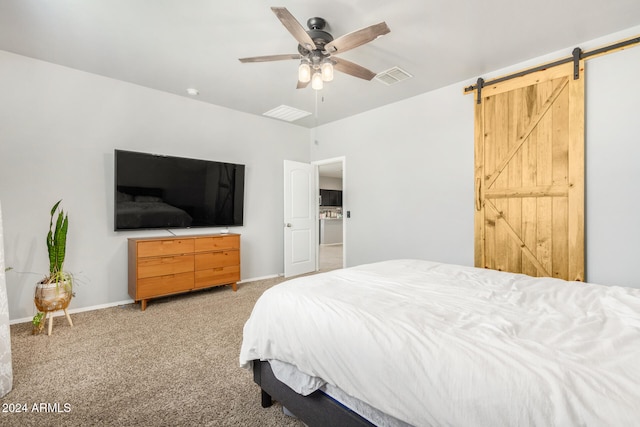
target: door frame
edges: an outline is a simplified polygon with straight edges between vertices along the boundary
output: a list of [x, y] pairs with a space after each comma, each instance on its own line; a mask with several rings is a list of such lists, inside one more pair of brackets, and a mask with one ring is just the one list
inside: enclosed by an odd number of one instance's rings
[[[342, 235], [343, 246], [342, 247], [342, 268], [346, 267], [347, 227], [346, 206], [348, 206], [348, 198], [346, 182], [346, 156], [341, 156], [332, 158], [324, 159], [311, 162], [311, 164], [315, 166], [316, 182], [316, 193], [318, 196], [316, 199], [316, 228], [316, 238], [318, 238], [320, 230], [319, 218], [320, 204], [319, 193], [320, 189], [319, 176], [319, 166], [328, 164], [341, 163], [342, 169], [342, 210], [343, 214], [342, 221], [343, 226]], [[316, 271], [319, 271], [319, 251], [316, 249]], [[317, 242], [317, 247], [319, 247], [319, 238]]]

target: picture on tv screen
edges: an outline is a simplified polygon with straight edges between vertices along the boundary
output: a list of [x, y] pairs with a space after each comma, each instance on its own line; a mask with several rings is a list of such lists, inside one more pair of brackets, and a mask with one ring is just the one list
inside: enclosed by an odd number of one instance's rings
[[244, 165], [217, 161], [193, 159], [120, 150], [115, 150], [115, 174], [114, 227], [116, 231], [140, 229], [243, 226], [244, 182]]

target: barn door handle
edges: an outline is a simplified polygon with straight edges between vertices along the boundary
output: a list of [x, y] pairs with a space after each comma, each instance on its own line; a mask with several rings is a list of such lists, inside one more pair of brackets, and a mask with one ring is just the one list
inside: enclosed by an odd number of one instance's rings
[[481, 180], [480, 178], [476, 178], [476, 210], [479, 211], [481, 210]]

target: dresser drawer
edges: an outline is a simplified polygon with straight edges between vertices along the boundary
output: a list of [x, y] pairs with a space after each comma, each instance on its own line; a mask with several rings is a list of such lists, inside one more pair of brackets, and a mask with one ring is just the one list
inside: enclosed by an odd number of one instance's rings
[[139, 258], [137, 275], [138, 279], [188, 272], [193, 271], [194, 267], [194, 255], [181, 255], [177, 256], [170, 256], [147, 258]]
[[194, 250], [194, 239], [168, 239], [166, 240], [161, 240], [139, 241], [137, 244], [138, 257], [145, 257], [154, 256], [154, 257], [166, 255], [176, 255], [188, 253], [192, 253]]
[[199, 253], [195, 255], [195, 270], [197, 271], [207, 269], [214, 267], [222, 267], [238, 265], [240, 264], [240, 259], [239, 250], [228, 250], [226, 251]]
[[194, 272], [188, 272], [186, 273], [173, 274], [146, 278], [138, 280], [137, 289], [137, 298], [140, 299], [165, 295], [187, 291], [191, 290], [193, 288], [194, 278]]
[[209, 268], [208, 269], [195, 272], [195, 286], [196, 288], [209, 286], [235, 283], [240, 280], [240, 268], [239, 264], [234, 266]]
[[230, 249], [239, 249], [240, 245], [240, 235], [222, 235], [216, 236], [200, 237], [195, 240], [195, 252], [200, 252], [221, 250]]

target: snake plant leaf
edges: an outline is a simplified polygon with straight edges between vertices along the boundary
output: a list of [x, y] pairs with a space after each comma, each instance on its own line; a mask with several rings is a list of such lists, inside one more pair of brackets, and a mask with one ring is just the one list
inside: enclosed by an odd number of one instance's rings
[[62, 199], [60, 200], [53, 205], [55, 206], [52, 207], [50, 215], [51, 215], [50, 228], [51, 228], [53, 220], [53, 218], [54, 214], [62, 200]]
[[53, 269], [55, 264], [55, 256], [53, 246], [53, 234], [51, 230], [52, 229], [50, 229], [47, 235], [47, 247], [49, 259], [50, 270], [50, 274], [53, 275], [54, 273]]
[[68, 217], [62, 209], [59, 210], [55, 225], [55, 229], [53, 224], [55, 214], [58, 209], [59, 205], [62, 200], [59, 200], [53, 207], [51, 210], [50, 227], [47, 237], [47, 244], [50, 266], [50, 280], [55, 282], [59, 278], [61, 277], [66, 251], [66, 241], [68, 226]]
[[[58, 271], [62, 271], [65, 258], [66, 250], [66, 243], [68, 224], [68, 217], [65, 215], [59, 230], [55, 230], [60, 234], [56, 240], [56, 263]], [[60, 217], [63, 213], [61, 210]]]

